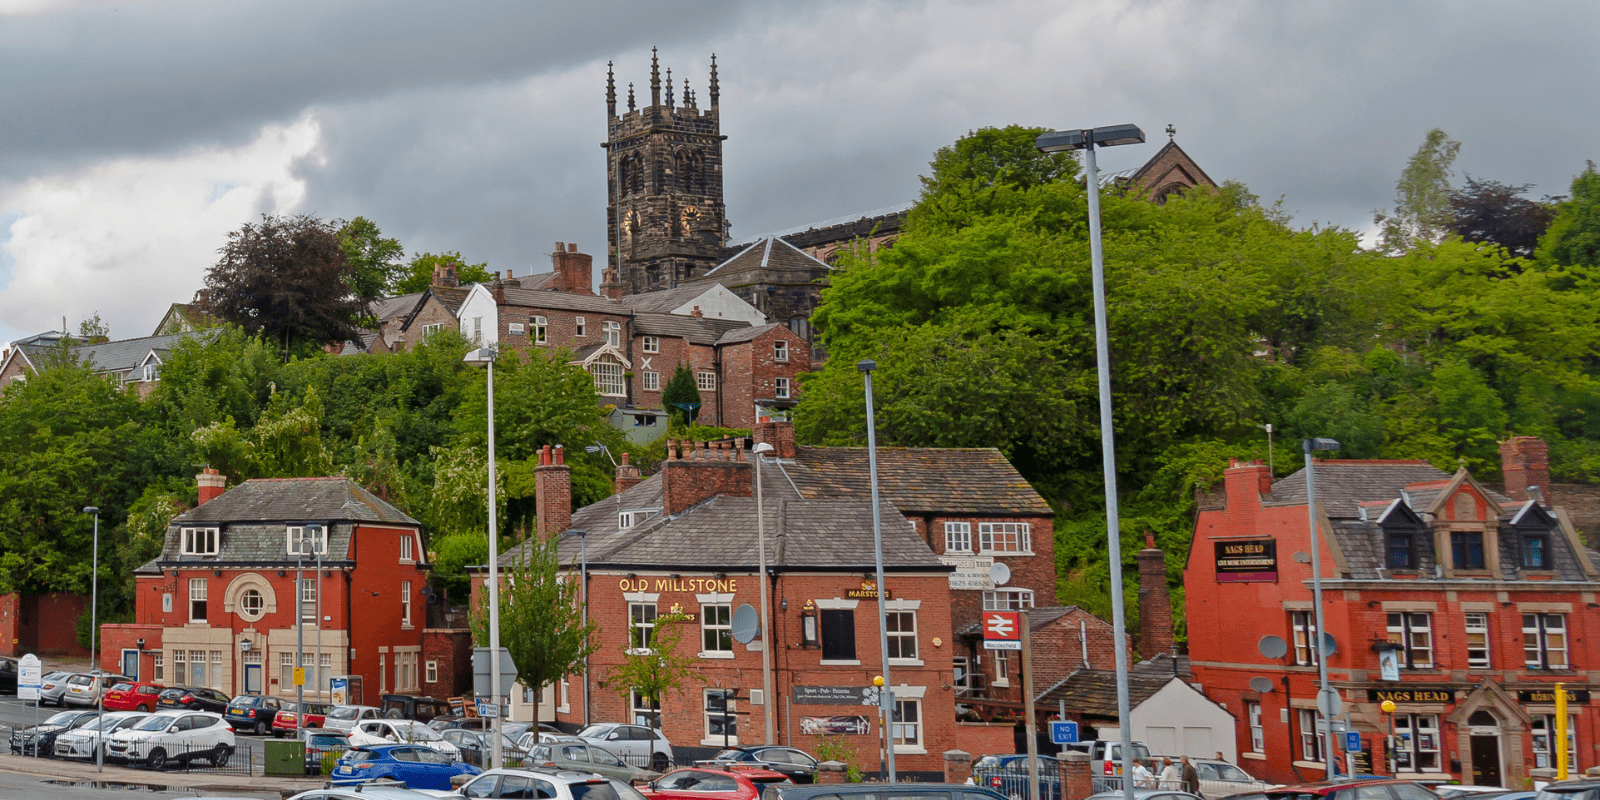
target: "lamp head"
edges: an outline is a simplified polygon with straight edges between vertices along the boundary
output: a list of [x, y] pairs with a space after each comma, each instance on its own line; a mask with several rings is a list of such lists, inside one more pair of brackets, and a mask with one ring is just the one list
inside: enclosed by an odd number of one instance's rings
[[881, 675], [873, 677], [873, 685], [876, 687], [882, 687], [884, 684], [884, 679]]
[[1138, 126], [1130, 124], [1122, 124], [1095, 128], [1048, 132], [1036, 137], [1035, 147], [1043, 153], [1053, 153], [1084, 149], [1093, 146], [1105, 147], [1141, 143], [1145, 142], [1145, 136]]
[[767, 442], [759, 442], [751, 450], [751, 452], [759, 455], [774, 452], [775, 450], [774, 446]]
[[1316, 451], [1330, 451], [1340, 449], [1340, 444], [1337, 440], [1325, 438], [1308, 438], [1303, 441], [1303, 446], [1307, 452]]
[[599, 452], [604, 449], [605, 449], [603, 445], [591, 445], [585, 447], [586, 453], [592, 453]]
[[83, 509], [83, 513], [88, 514], [92, 514], [97, 515], [99, 511], [98, 507], [92, 506], [88, 506]]
[[870, 359], [859, 361], [857, 365], [858, 370], [864, 373], [869, 373], [875, 370], [877, 366], [876, 362]]
[[587, 531], [583, 529], [569, 529], [561, 533], [561, 537], [571, 536], [586, 537]]
[[463, 358], [463, 362], [471, 364], [489, 364], [495, 362], [498, 353], [494, 347], [481, 347], [468, 352]]

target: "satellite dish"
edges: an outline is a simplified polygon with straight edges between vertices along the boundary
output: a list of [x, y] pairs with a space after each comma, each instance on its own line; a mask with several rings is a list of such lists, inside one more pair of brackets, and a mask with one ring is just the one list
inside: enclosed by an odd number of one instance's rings
[[748, 604], [743, 604], [736, 609], [731, 620], [732, 635], [735, 640], [742, 644], [748, 644], [755, 639], [759, 630], [759, 615], [755, 608]]
[[1337, 646], [1334, 637], [1328, 633], [1322, 633], [1320, 637], [1319, 650], [1321, 655], [1325, 657], [1333, 655], [1337, 652]]
[[1273, 688], [1273, 682], [1267, 677], [1258, 676], [1250, 679], [1249, 684], [1252, 690], [1261, 693], [1269, 693]]
[[1276, 659], [1281, 658], [1287, 654], [1288, 650], [1286, 641], [1279, 637], [1269, 635], [1261, 639], [1258, 646], [1259, 650], [1264, 657], [1271, 659]]
[[1011, 576], [1011, 572], [1009, 568], [1006, 564], [997, 562], [993, 564], [989, 570], [989, 578], [995, 585], [1000, 586], [1007, 584]]
[[1310, 554], [1303, 551], [1298, 551], [1293, 554], [1292, 558], [1297, 563], [1308, 564], [1311, 562], [1311, 558]]

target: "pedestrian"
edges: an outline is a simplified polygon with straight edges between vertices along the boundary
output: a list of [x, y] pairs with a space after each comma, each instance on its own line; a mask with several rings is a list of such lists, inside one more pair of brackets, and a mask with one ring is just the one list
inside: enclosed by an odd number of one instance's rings
[[1181, 790], [1199, 796], [1200, 792], [1200, 783], [1197, 770], [1187, 755], [1182, 755], [1181, 760]]
[[1154, 775], [1143, 760], [1136, 759], [1134, 763], [1133, 772], [1133, 776], [1136, 788], [1156, 788], [1155, 784]]
[[1215, 756], [1215, 760], [1220, 761], [1226, 763], [1226, 759], [1222, 751], [1216, 751]]
[[1158, 788], [1168, 790], [1176, 790], [1179, 786], [1181, 775], [1177, 765], [1168, 757], [1161, 757], [1162, 769], [1159, 776], [1159, 783]]

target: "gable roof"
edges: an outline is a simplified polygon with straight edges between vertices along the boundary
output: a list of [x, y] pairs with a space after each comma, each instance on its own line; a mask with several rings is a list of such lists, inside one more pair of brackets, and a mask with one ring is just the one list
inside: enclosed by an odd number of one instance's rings
[[631, 314], [630, 308], [619, 301], [604, 297], [543, 290], [503, 286], [504, 305], [555, 309], [616, 315], [625, 317]]
[[[1067, 708], [1076, 710], [1086, 716], [1116, 719], [1120, 716], [1118, 706], [1117, 673], [1113, 670], [1080, 669], [1040, 694], [1037, 703], [1055, 706], [1059, 700], [1065, 700]], [[1130, 711], [1151, 698], [1168, 684], [1177, 679], [1171, 675], [1129, 670], [1127, 675], [1129, 691]]]
[[889, 220], [901, 220], [916, 204], [916, 200], [858, 214], [852, 214], [795, 226], [762, 234], [733, 239], [728, 242], [726, 246], [732, 248], [741, 247], [770, 238], [788, 239], [797, 235], [814, 232], [825, 232], [829, 229], [847, 226], [859, 227], [863, 224]]
[[408, 316], [421, 302], [428, 292], [420, 292], [378, 299], [371, 305], [371, 313], [381, 322], [397, 317]]
[[695, 279], [695, 283], [704, 284], [708, 279], [715, 280], [733, 274], [758, 270], [769, 270], [827, 274], [832, 271], [832, 267], [806, 253], [783, 239], [769, 236], [755, 242], [708, 272], [702, 277]]
[[638, 312], [649, 312], [668, 313], [716, 289], [720, 284], [691, 284], [674, 288], [622, 296], [619, 301]]
[[73, 348], [81, 361], [89, 363], [96, 372], [122, 372], [134, 369], [141, 364], [151, 351], [166, 352], [182, 337], [195, 335], [190, 333], [135, 338], [89, 345], [80, 345]]
[[725, 345], [751, 341], [770, 331], [775, 328], [782, 328], [787, 331], [787, 327], [777, 323], [769, 323], [761, 326], [748, 326], [727, 331], [716, 343], [720, 345]]
[[345, 477], [319, 477], [315, 478], [281, 478], [248, 480], [217, 497], [173, 519], [172, 524], [179, 525], [306, 521], [378, 523], [420, 528], [420, 523]]
[[[1315, 462], [1316, 498], [1331, 519], [1360, 519], [1360, 501], [1389, 500], [1398, 497], [1407, 486], [1419, 483], [1448, 480], [1451, 476], [1420, 460], [1358, 460], [1328, 459]], [[1306, 501], [1306, 478], [1304, 468], [1272, 484], [1272, 500], [1265, 505], [1304, 505]]]
[[[1183, 178], [1195, 185], [1217, 186], [1216, 182], [1173, 140], [1169, 139], [1168, 143], [1146, 162], [1129, 176], [1129, 180], [1154, 191], [1171, 182], [1170, 177], [1174, 171], [1180, 172]], [[1169, 164], [1167, 171], [1158, 175], [1154, 173], [1155, 166], [1164, 161]]]
[[[997, 448], [879, 448], [877, 458], [881, 498], [904, 512], [920, 513], [939, 512], [1041, 516], [1054, 516], [1054, 512]], [[871, 496], [867, 448], [800, 446], [793, 462], [779, 464], [805, 498], [865, 498]]]

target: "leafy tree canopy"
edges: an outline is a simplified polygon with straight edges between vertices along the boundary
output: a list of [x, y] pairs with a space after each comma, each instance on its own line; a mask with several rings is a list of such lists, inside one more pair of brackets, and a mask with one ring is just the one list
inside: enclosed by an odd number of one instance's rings
[[702, 402], [695, 376], [688, 364], [680, 362], [676, 366], [662, 392], [662, 401], [672, 423], [678, 425], [690, 425], [698, 418]]
[[359, 216], [341, 226], [338, 232], [341, 250], [349, 267], [348, 288], [362, 301], [369, 303], [381, 297], [406, 275], [406, 266], [403, 262], [404, 249], [395, 238], [383, 238], [377, 224], [363, 217]]
[[1392, 253], [1402, 252], [1417, 242], [1438, 244], [1451, 229], [1452, 166], [1461, 146], [1440, 129], [1434, 128], [1427, 135], [1424, 143], [1408, 161], [1396, 186], [1396, 204], [1392, 213], [1376, 212], [1374, 221], [1380, 228], [1379, 246], [1382, 251]]
[[1589, 161], [1584, 171], [1572, 180], [1571, 199], [1558, 205], [1555, 217], [1538, 249], [1541, 262], [1577, 267], [1600, 268], [1600, 176], [1593, 161]]
[[1496, 245], [1504, 248], [1510, 255], [1522, 258], [1532, 258], [1540, 239], [1553, 218], [1552, 203], [1532, 201], [1521, 196], [1530, 188], [1528, 184], [1514, 186], [1492, 181], [1479, 181], [1468, 176], [1464, 190], [1452, 192], [1450, 203], [1453, 220], [1452, 232], [1468, 242]]
[[424, 292], [432, 286], [435, 268], [442, 265], [452, 265], [456, 267], [458, 280], [463, 285], [470, 283], [485, 282], [492, 279], [487, 262], [470, 264], [456, 251], [448, 251], [439, 254], [425, 253], [416, 254], [405, 267], [391, 287], [391, 293], [396, 295]]

